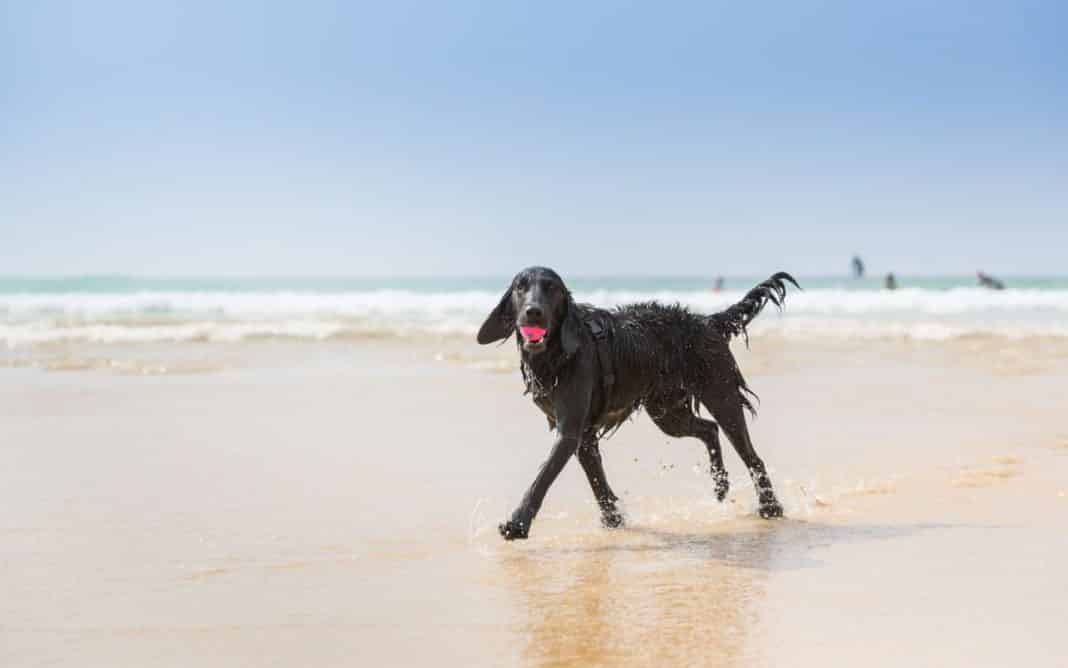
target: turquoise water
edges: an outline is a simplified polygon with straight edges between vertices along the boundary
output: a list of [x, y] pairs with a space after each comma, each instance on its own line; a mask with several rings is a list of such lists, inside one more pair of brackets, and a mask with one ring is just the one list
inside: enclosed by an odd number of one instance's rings
[[[128, 294], [142, 292], [249, 292], [256, 293], [279, 292], [338, 293], [383, 290], [399, 290], [423, 293], [488, 290], [501, 290], [508, 284], [510, 276], [476, 277], [259, 277], [230, 278], [212, 277], [154, 278], [103, 275], [68, 277], [0, 277], [0, 294], [96, 293], [107, 294]], [[611, 290], [667, 291], [709, 289], [715, 281], [713, 276], [669, 277], [614, 276], [610, 277], [570, 277], [567, 284], [575, 291]], [[872, 277], [858, 280], [843, 276], [814, 276], [796, 275], [804, 289], [879, 290], [883, 289], [883, 277]], [[975, 276], [897, 276], [899, 287], [938, 290], [977, 286]], [[1013, 276], [1002, 278], [1009, 288], [1041, 290], [1068, 290], [1068, 276]], [[725, 277], [724, 290], [744, 290], [767, 277], [762, 276]]]

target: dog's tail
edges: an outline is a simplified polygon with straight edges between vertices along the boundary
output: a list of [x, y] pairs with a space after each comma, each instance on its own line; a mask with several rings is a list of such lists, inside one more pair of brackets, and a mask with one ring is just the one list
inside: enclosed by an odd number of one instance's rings
[[787, 289], [786, 282], [801, 290], [799, 285], [792, 276], [784, 272], [778, 272], [752, 289], [740, 301], [723, 311], [708, 317], [710, 322], [727, 339], [743, 334], [748, 347], [747, 326], [763, 309], [769, 301], [781, 309], [784, 303]]

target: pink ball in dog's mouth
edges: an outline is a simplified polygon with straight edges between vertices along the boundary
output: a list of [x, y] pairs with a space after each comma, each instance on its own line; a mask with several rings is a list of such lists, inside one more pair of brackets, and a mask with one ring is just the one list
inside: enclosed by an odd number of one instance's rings
[[545, 328], [534, 326], [520, 326], [520, 331], [525, 340], [532, 343], [535, 343], [541, 340], [545, 335], [547, 331]]

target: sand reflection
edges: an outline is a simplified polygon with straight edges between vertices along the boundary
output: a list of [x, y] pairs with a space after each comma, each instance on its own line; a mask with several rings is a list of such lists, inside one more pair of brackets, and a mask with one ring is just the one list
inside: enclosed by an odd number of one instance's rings
[[792, 520], [771, 523], [741, 520], [696, 532], [690, 527], [637, 527], [621, 531], [562, 536], [552, 545], [527, 544], [499, 553], [508, 588], [515, 591], [520, 620], [517, 630], [524, 664], [538, 666], [612, 666], [625, 665], [758, 666], [777, 662], [765, 652], [777, 650], [777, 631], [771, 619], [786, 606], [797, 602], [766, 600], [771, 577], [788, 571], [824, 568], [818, 552], [834, 544], [897, 541], [919, 533], [978, 527], [938, 524], [877, 525], [869, 524], [838, 525]]
[[528, 664], [542, 666], [639, 665], [751, 665], [756, 657], [750, 655], [750, 636], [758, 627], [759, 603], [764, 595], [764, 583], [779, 540], [774, 530], [765, 525], [728, 532], [692, 534], [664, 530], [634, 529], [590, 538], [575, 547], [533, 547], [503, 554], [501, 560], [509, 582], [519, 593], [518, 603], [526, 608], [520, 630], [524, 645], [522, 655]]

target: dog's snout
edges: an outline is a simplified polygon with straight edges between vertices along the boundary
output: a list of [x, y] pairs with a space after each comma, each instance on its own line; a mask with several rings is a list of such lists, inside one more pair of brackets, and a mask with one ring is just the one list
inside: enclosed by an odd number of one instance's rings
[[535, 305], [531, 305], [526, 307], [525, 311], [525, 315], [527, 319], [534, 319], [534, 320], [542, 318], [544, 314], [543, 309], [539, 306]]

